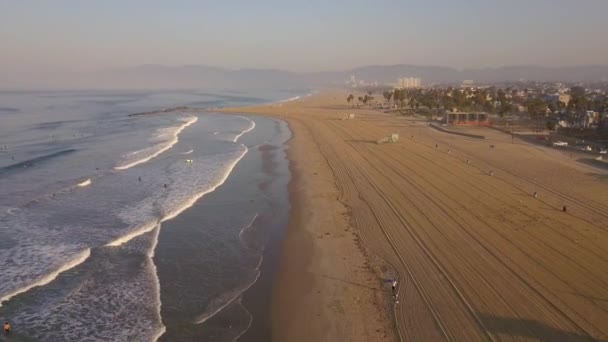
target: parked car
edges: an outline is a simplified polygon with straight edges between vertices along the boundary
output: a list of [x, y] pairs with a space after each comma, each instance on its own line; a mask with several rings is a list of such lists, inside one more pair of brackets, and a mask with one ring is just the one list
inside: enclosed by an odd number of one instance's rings
[[568, 146], [568, 143], [563, 141], [555, 141], [557, 142], [553, 142], [553, 146], [559, 147], [558, 146], [562, 147], [564, 146]]
[[608, 154], [608, 150], [604, 149], [603, 149], [598, 152], [601, 154]]

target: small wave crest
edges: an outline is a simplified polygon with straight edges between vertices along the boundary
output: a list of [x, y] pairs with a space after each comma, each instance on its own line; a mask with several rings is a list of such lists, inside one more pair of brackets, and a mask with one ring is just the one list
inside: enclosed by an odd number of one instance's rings
[[120, 170], [125, 170], [148, 161], [154, 158], [173, 147], [179, 140], [179, 135], [184, 129], [198, 121], [198, 117], [192, 116], [186, 120], [183, 124], [173, 129], [162, 131], [160, 132], [163, 134], [169, 133], [170, 137], [167, 141], [156, 145], [156, 146], [133, 152], [126, 155], [129, 157], [137, 157], [140, 155], [145, 155], [145, 157], [137, 159], [133, 161], [129, 161], [122, 165], [117, 166], [113, 169]]
[[82, 182], [77, 184], [78, 187], [85, 187], [91, 184], [91, 180], [90, 178]]
[[246, 291], [258, 280], [261, 273], [260, 269], [263, 259], [263, 255], [260, 255], [259, 261], [255, 269], [256, 274], [251, 280], [251, 281], [240, 287], [229, 292], [224, 293], [223, 295], [217, 298], [210, 303], [202, 314], [195, 318], [193, 324], [202, 324], [217, 314], [225, 308], [236, 300], [240, 298], [242, 294]]
[[38, 280], [27, 285], [1, 297], [0, 300], [0, 307], [2, 307], [2, 303], [22, 293], [24, 293], [35, 287], [43, 286], [51, 282], [55, 279], [62, 273], [71, 269], [83, 263], [89, 258], [91, 253], [91, 249], [89, 248], [77, 254], [70, 260], [64, 264], [56, 270], [42, 277]]
[[239, 134], [234, 138], [233, 142], [237, 142], [240, 137], [246, 133], [250, 132], [251, 131], [255, 128], [256, 125], [254, 121], [248, 118], [246, 119], [250, 121], [250, 126]]
[[153, 230], [158, 226], [159, 226], [159, 222], [153, 222], [141, 225], [130, 232], [104, 245], [110, 247], [115, 247], [120, 246], [126, 243], [135, 238], [140, 236]]
[[243, 151], [239, 154], [236, 157], [231, 163], [227, 165], [226, 169], [215, 183], [203, 191], [196, 193], [185, 201], [180, 205], [172, 210], [168, 211], [160, 220], [141, 225], [124, 235], [106, 244], [106, 246], [120, 246], [141, 235], [151, 231], [161, 223], [172, 219], [176, 217], [181, 213], [195, 204], [203, 196], [214, 191], [224, 183], [240, 160], [244, 157], [248, 150], [244, 145], [240, 145], [243, 147]]
[[182, 153], [182, 155], [185, 155], [193, 153], [195, 151], [193, 149], [189, 149], [191, 150]]
[[152, 243], [148, 253], [148, 257], [150, 258], [150, 265], [154, 279], [155, 292], [156, 312], [157, 318], [162, 326], [157, 333], [153, 337], [152, 341], [157, 341], [166, 331], [166, 326], [162, 322], [162, 318], [161, 309], [162, 303], [160, 291], [160, 283], [157, 268], [153, 260], [155, 251], [157, 245], [161, 227], [160, 223], [159, 223], [155, 232]]
[[293, 97], [279, 101], [278, 102], [280, 103], [284, 103], [298, 100], [302, 97], [300, 96], [296, 96], [294, 97]]
[[199, 199], [205, 195], [214, 191], [225, 182], [238, 162], [244, 157], [248, 150], [243, 144], [244, 150], [229, 164], [222, 175], [218, 181], [209, 188], [205, 190], [194, 195], [181, 206], [167, 213], [167, 215], [159, 222], [164, 222], [172, 219], [179, 215], [180, 213], [189, 208], [196, 203]]
[[17, 171], [22, 169], [32, 167], [39, 163], [43, 162], [68, 154], [78, 151], [75, 149], [68, 149], [60, 151], [37, 157], [33, 158], [20, 162], [7, 166], [0, 168], [0, 174], [9, 172], [13, 171]]

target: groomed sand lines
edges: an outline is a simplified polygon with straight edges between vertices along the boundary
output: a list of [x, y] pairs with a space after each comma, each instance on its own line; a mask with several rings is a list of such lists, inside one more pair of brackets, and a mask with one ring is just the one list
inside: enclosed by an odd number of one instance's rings
[[[340, 200], [350, 207], [358, 235], [365, 246], [393, 266], [400, 276], [400, 303], [394, 307], [399, 336], [405, 341], [583, 341], [608, 340], [608, 184], [575, 162], [521, 142], [512, 145], [510, 136], [484, 129], [483, 134], [492, 141], [479, 141], [432, 131], [423, 124], [380, 113], [357, 111], [357, 120], [343, 121], [336, 120], [338, 107], [334, 96], [317, 96], [278, 108], [254, 108], [252, 112], [273, 114], [281, 117], [312, 136], [332, 171], [340, 192]], [[377, 145], [372, 142], [398, 129], [403, 140], [395, 144]], [[561, 212], [563, 204], [568, 206], [568, 213]], [[539, 199], [532, 196], [534, 191], [539, 191]], [[344, 112], [353, 110], [344, 106]]]

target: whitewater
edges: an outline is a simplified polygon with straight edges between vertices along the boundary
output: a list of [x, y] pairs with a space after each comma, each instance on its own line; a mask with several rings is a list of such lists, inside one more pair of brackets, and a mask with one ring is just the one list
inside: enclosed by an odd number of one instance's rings
[[[180, 315], [171, 311], [178, 296], [190, 296], [182, 305], [197, 305], [186, 320], [194, 325], [214, 326], [214, 315], [241, 314], [238, 336], [249, 327], [253, 318], [242, 307], [234, 312], [232, 305], [240, 306], [242, 293], [258, 280], [261, 250], [246, 247], [253, 222], [268, 209], [266, 202], [276, 197], [259, 193], [258, 181], [269, 185], [276, 177], [249, 171], [244, 173], [249, 179], [230, 192], [219, 210], [212, 210], [201, 218], [184, 223], [181, 216], [200, 202], [208, 203], [245, 159], [253, 168], [260, 161], [258, 147], [272, 140], [268, 135], [278, 132], [273, 121], [264, 119], [262, 125], [246, 116], [230, 116], [207, 113], [172, 113], [164, 115], [132, 116], [127, 114], [150, 110], [141, 104], [166, 103], [166, 93], [105, 93], [87, 92], [2, 94], [1, 100], [20, 110], [18, 120], [4, 121], [0, 131], [6, 139], [9, 153], [0, 156], [0, 236], [0, 307], [0, 319], [9, 319], [20, 334], [34, 340], [151, 341], [174, 337], [174, 319]], [[211, 96], [206, 94], [180, 94], [179, 98]], [[191, 269], [174, 268], [174, 264], [189, 266], [195, 260]], [[249, 134], [258, 134], [264, 139], [251, 139]], [[181, 286], [181, 291], [173, 292], [172, 285]], [[238, 333], [226, 326], [227, 335]], [[194, 324], [205, 316], [205, 323]]]

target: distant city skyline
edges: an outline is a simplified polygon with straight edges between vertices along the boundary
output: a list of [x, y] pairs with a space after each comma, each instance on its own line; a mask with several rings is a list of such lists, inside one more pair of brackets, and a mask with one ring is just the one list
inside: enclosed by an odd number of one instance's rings
[[480, 0], [452, 1], [448, 0], [412, 1], [383, 0], [371, 4], [363, 0], [328, 2], [319, 0], [303, 1], [257, 1], [235, 0], [227, 3], [187, 0], [166, 2], [158, 0], [85, 2], [74, 0], [38, 1], [30, 0], [16, 1], [0, 0], [0, 39], [3, 45], [0, 55], [0, 73], [71, 72], [111, 69], [150, 64], [174, 66], [187, 65], [206, 65], [230, 68], [270, 68], [300, 72], [342, 70], [367, 65], [391, 65], [396, 64], [435, 65], [459, 68], [477, 68], [513, 65], [563, 66], [582, 65], [608, 65], [608, 22], [604, 19], [608, 9], [608, 0], [549, 0], [494, 2]]

